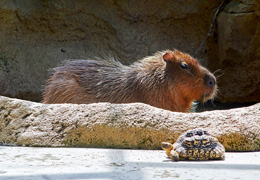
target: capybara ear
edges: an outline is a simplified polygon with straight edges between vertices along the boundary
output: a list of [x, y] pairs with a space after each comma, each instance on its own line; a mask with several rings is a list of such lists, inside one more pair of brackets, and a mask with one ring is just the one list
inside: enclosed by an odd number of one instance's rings
[[172, 61], [174, 61], [175, 58], [173, 54], [166, 52], [163, 56], [164, 61], [168, 63]]

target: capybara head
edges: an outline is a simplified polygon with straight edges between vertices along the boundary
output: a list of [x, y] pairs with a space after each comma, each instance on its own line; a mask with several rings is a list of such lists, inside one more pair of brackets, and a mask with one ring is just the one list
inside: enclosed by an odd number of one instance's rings
[[209, 72], [206, 68], [202, 67], [197, 60], [193, 58], [189, 55], [176, 50], [174, 51], [167, 52], [163, 55], [163, 59], [166, 63], [166, 70], [167, 78], [169, 78], [169, 81], [173, 81], [172, 86], [174, 92], [178, 92], [182, 94], [179, 95], [183, 97], [186, 101], [189, 100], [205, 102], [206, 101], [213, 98], [215, 96], [216, 88], [216, 79], [213, 74]]

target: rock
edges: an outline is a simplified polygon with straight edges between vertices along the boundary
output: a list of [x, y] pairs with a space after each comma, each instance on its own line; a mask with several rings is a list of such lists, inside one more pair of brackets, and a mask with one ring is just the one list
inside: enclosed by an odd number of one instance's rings
[[[176, 48], [192, 55], [204, 40], [210, 27], [212, 16], [222, 0], [212, 1], [195, 0], [191, 1], [172, 1], [168, 0], [158, 1], [105, 1], [101, 3], [94, 1], [53, 1], [39, 0], [15, 1], [1, 0], [0, 5], [0, 36], [1, 40], [0, 49], [0, 95], [36, 101], [41, 101], [42, 97], [43, 86], [49, 77], [48, 70], [61, 64], [64, 60], [73, 59], [85, 59], [98, 56], [107, 55], [115, 56], [122, 62], [127, 64], [154, 53], [159, 50]], [[260, 31], [259, 27], [260, 6], [258, 0], [230, 0], [217, 19], [217, 28], [202, 49], [198, 57], [213, 72], [221, 68], [223, 74], [218, 80], [220, 102], [260, 102], [259, 88]]]
[[256, 6], [257, 1], [249, 0], [246, 1], [231, 1], [226, 7], [223, 12], [220, 13], [217, 21], [218, 23], [218, 32], [219, 62], [219, 68], [222, 70], [223, 76], [219, 78], [220, 96], [222, 102], [260, 102], [260, 91], [259, 87], [260, 81], [260, 41], [260, 19], [259, 14], [260, 8]]
[[72, 146], [89, 147], [124, 148], [160, 149], [161, 142], [166, 141], [171, 142], [175, 142], [179, 135], [189, 129], [198, 128], [205, 128], [212, 135], [218, 138], [220, 142], [224, 145], [227, 151], [253, 151], [260, 150], [260, 103], [249, 107], [227, 110], [210, 111], [201, 113], [178, 113], [160, 109], [144, 104], [139, 103], [127, 104], [121, 104], [99, 103], [86, 105], [64, 104], [54, 104], [50, 105], [9, 98], [0, 96], [0, 140], [1, 144], [6, 144], [26, 146]]
[[218, 1], [209, 3], [205, 1], [196, 0], [188, 2], [174, 2], [169, 0], [148, 2], [143, 0], [139, 1], [123, 2], [106, 1], [102, 3], [94, 1], [90, 2], [82, 1], [48, 1], [40, 0], [36, 2], [32, 0], [25, 1], [9, 1], [5, 0], [0, 2], [1, 19], [0, 30], [1, 43], [0, 48], [0, 94], [23, 99], [27, 99], [37, 101], [41, 100], [42, 87], [48, 77], [47, 70], [61, 64], [63, 60], [72, 59], [85, 59], [98, 56], [107, 55], [117, 56], [121, 61], [128, 64], [145, 56], [150, 55], [159, 50], [177, 48], [191, 53], [198, 47], [208, 28], [208, 17], [204, 14], [210, 14], [211, 10], [218, 5]]

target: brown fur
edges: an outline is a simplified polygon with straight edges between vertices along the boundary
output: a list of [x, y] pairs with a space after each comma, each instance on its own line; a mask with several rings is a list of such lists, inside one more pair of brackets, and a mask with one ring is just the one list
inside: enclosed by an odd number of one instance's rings
[[187, 112], [191, 109], [193, 101], [200, 101], [204, 102], [209, 99], [214, 97], [216, 89], [216, 80], [213, 74], [199, 64], [199, 62], [187, 54], [181, 52], [176, 50], [172, 51], [168, 50], [162, 52], [158, 52], [153, 56], [147, 57], [134, 63], [130, 66], [126, 66], [116, 61], [106, 61], [82, 60], [72, 61], [60, 67], [54, 69], [56, 73], [49, 79], [45, 90], [43, 103], [68, 103], [85, 104], [99, 102], [124, 103], [141, 102], [149, 104], [153, 106], [173, 111]]

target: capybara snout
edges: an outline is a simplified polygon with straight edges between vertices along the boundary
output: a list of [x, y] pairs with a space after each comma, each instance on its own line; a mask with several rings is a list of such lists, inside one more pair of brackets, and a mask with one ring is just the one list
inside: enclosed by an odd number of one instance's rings
[[214, 76], [215, 75], [210, 74], [212, 73], [207, 73], [204, 78], [204, 81], [206, 85], [210, 88], [214, 87], [216, 84], [216, 80]]
[[208, 72], [207, 72], [204, 77], [204, 83], [206, 87], [205, 90], [205, 92], [200, 100], [200, 101], [204, 102], [210, 99], [213, 99], [215, 95], [217, 90], [216, 79], [214, 75], [212, 73]]

